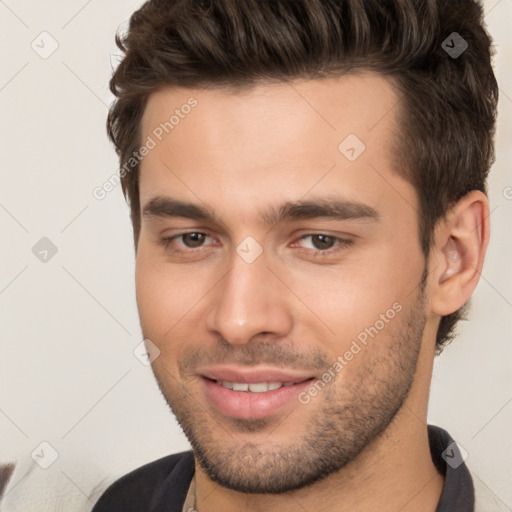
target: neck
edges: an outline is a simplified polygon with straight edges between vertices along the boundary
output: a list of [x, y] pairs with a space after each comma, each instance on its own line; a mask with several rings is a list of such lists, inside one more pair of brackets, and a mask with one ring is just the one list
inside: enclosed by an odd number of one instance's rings
[[435, 512], [443, 487], [443, 478], [434, 467], [431, 457], [426, 424], [419, 420], [414, 413], [404, 405], [398, 416], [385, 432], [361, 453], [358, 458], [339, 471], [308, 487], [279, 495], [261, 494], [244, 494], [220, 486], [209, 479], [200, 468], [196, 467], [197, 502], [196, 506], [197, 512], [235, 512], [241, 510], [248, 512], [261, 512], [271, 510], [290, 512], [298, 509], [324, 511], [354, 511], [409, 512]]

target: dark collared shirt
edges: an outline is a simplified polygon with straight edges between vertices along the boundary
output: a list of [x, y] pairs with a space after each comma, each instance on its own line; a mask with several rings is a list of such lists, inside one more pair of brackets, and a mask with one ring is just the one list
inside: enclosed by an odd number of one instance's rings
[[[182, 512], [194, 474], [194, 458], [191, 450], [160, 459], [129, 473], [110, 486], [95, 506], [92, 512]], [[433, 461], [437, 469], [444, 477], [444, 486], [436, 512], [493, 512], [501, 509], [475, 510], [474, 488], [471, 476], [463, 460], [463, 455], [448, 433], [439, 427], [428, 426], [429, 443]]]

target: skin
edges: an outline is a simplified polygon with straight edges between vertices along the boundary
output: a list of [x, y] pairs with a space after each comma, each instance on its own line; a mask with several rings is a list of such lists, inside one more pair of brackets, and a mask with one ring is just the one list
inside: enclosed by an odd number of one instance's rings
[[[198, 104], [143, 160], [140, 173], [141, 214], [154, 197], [165, 197], [209, 208], [217, 216], [210, 220], [143, 214], [136, 261], [137, 300], [143, 335], [161, 350], [152, 366], [159, 386], [190, 440], [196, 455], [197, 508], [199, 512], [262, 511], [266, 510], [435, 511], [444, 481], [433, 465], [428, 444], [426, 419], [437, 328], [441, 316], [453, 312], [467, 301], [478, 282], [489, 234], [487, 197], [473, 191], [455, 205], [437, 226], [434, 246], [426, 264], [418, 231], [418, 201], [414, 188], [396, 171], [393, 147], [399, 136], [397, 96], [389, 80], [371, 73], [331, 79], [262, 84], [246, 90], [166, 88], [150, 96], [142, 121], [142, 141], [192, 96]], [[374, 325], [395, 303], [402, 308], [306, 406], [294, 399], [261, 420], [222, 414], [207, 397], [197, 369], [206, 364], [236, 363], [238, 367], [299, 369], [319, 380], [364, 329]], [[334, 199], [367, 205], [377, 213], [376, 218], [335, 219], [331, 218], [285, 219], [269, 226], [262, 214], [287, 202]], [[337, 148], [349, 133], [365, 143], [366, 150], [352, 163]], [[253, 263], [247, 263], [236, 250], [249, 235], [255, 239], [263, 251]], [[184, 233], [204, 233], [203, 237], [178, 237]]]

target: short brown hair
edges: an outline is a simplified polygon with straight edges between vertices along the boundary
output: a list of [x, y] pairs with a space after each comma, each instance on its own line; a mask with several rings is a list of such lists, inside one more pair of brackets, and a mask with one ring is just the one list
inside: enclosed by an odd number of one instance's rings
[[[117, 98], [110, 108], [107, 124], [109, 136], [115, 145], [123, 169], [140, 147], [140, 124], [148, 97], [160, 88], [167, 86], [195, 87], [208, 86], [245, 87], [266, 80], [285, 81], [297, 78], [319, 78], [366, 70], [374, 71], [391, 78], [398, 88], [402, 105], [400, 153], [403, 164], [396, 170], [415, 186], [420, 204], [419, 221], [422, 250], [428, 260], [435, 226], [452, 205], [472, 190], [486, 191], [487, 174], [494, 159], [494, 137], [498, 88], [491, 64], [492, 50], [491, 40], [484, 27], [482, 6], [474, 0], [149, 0], [131, 16], [128, 33], [116, 36], [116, 43], [125, 55], [110, 81], [110, 89]], [[130, 171], [121, 174], [123, 192], [130, 205], [136, 248], [140, 231], [139, 168], [137, 163]], [[465, 311], [461, 309], [441, 319], [436, 341], [437, 353], [454, 337], [454, 327]], [[446, 50], [455, 45], [455, 40], [468, 46], [458, 57]]]

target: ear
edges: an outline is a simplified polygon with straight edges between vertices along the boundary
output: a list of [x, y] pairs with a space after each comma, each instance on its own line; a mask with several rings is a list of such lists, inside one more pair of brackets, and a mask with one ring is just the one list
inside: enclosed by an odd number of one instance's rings
[[490, 229], [488, 197], [482, 192], [478, 191], [472, 191], [460, 200], [454, 206], [436, 228], [434, 244], [430, 254], [430, 292], [432, 313], [440, 316], [444, 316], [454, 312], [465, 304], [471, 296], [479, 280], [489, 239]]

